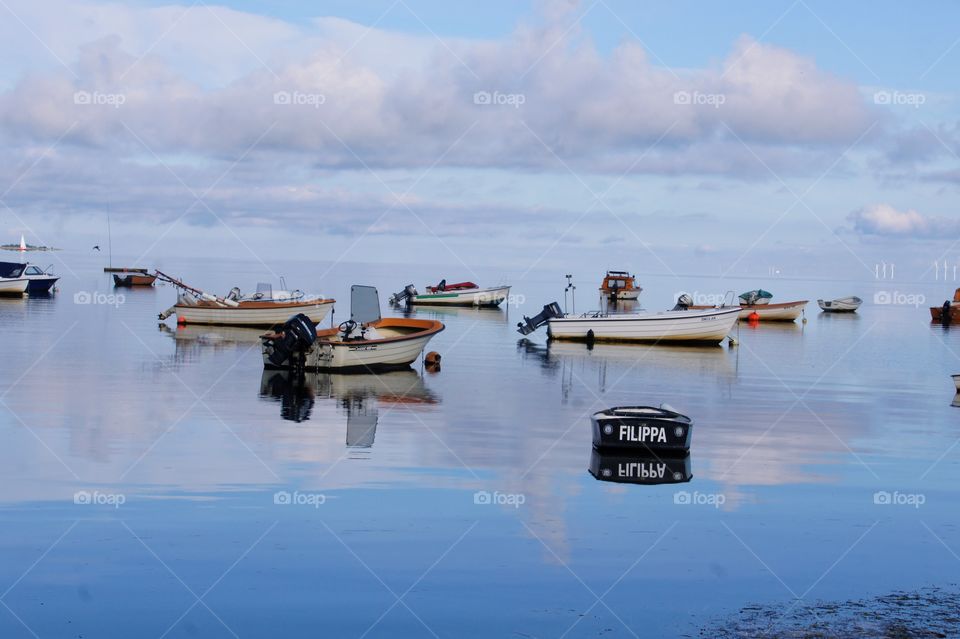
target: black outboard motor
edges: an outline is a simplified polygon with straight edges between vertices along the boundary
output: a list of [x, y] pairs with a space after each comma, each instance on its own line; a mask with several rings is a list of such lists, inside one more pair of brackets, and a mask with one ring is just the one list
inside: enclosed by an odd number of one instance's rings
[[948, 300], [943, 303], [941, 314], [941, 323], [944, 325], [949, 325], [951, 322], [951, 302]]
[[684, 293], [678, 297], [676, 304], [671, 310], [676, 311], [682, 311], [689, 310], [689, 307], [693, 305], [693, 300], [689, 294]]
[[389, 299], [389, 303], [393, 305], [397, 305], [419, 294], [413, 284], [408, 284], [401, 292], [393, 294]]
[[446, 279], [442, 279], [436, 287], [436, 291], [439, 292], [444, 292], [446, 289]]
[[544, 306], [542, 312], [532, 318], [524, 316], [524, 321], [518, 323], [518, 332], [523, 335], [528, 335], [547, 323], [549, 319], [562, 317], [565, 315], [556, 301]]
[[290, 366], [297, 368], [302, 363], [302, 359], [306, 351], [316, 340], [316, 325], [305, 315], [301, 313], [293, 316], [284, 324], [281, 330], [282, 336], [272, 341], [273, 351], [269, 356], [269, 360], [275, 367], [282, 367], [289, 362]]

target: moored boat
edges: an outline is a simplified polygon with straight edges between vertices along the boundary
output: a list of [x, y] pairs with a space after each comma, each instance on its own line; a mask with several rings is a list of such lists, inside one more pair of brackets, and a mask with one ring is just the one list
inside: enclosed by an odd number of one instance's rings
[[931, 319], [936, 322], [951, 323], [960, 321], [960, 288], [955, 290], [953, 301], [948, 300], [944, 302], [942, 306], [930, 307]]
[[740, 307], [722, 308], [709, 307], [703, 310], [675, 310], [652, 313], [609, 314], [597, 311], [576, 315], [563, 313], [556, 302], [544, 307], [543, 311], [533, 318], [524, 317], [524, 322], [518, 323], [518, 332], [527, 336], [545, 323], [548, 328], [548, 335], [551, 339], [589, 341], [634, 342], [657, 342], [718, 343], [728, 336], [740, 313]]
[[614, 271], [608, 270], [602, 282], [599, 290], [602, 295], [611, 299], [618, 300], [637, 300], [643, 288], [636, 284], [636, 277], [625, 271]]
[[825, 312], [855, 312], [863, 302], [861, 298], [854, 296], [839, 298], [827, 301], [822, 299], [817, 300], [819, 307]]
[[306, 294], [301, 291], [274, 290], [270, 284], [258, 284], [257, 292], [247, 295], [242, 294], [239, 288], [232, 289], [228, 295], [221, 297], [206, 293], [158, 271], [157, 276], [163, 281], [173, 284], [179, 290], [176, 304], [159, 315], [161, 321], [175, 314], [179, 324], [199, 324], [256, 327], [266, 328], [283, 324], [293, 315], [302, 314], [315, 324], [321, 322], [332, 310], [335, 300]]
[[302, 368], [306, 370], [335, 370], [341, 372], [373, 372], [408, 368], [422, 353], [429, 341], [446, 327], [439, 321], [402, 318], [381, 318], [377, 293], [375, 287], [353, 286], [351, 290], [352, 305], [351, 318], [334, 328], [318, 331], [314, 325], [300, 315], [288, 320], [280, 331], [268, 333], [262, 337], [264, 367], [269, 368]]
[[399, 293], [392, 295], [389, 301], [393, 304], [398, 304], [405, 301], [409, 305], [461, 306], [492, 307], [500, 305], [509, 295], [511, 287], [507, 285], [482, 288], [472, 282], [464, 282], [453, 284], [447, 284], [443, 279], [437, 286], [428, 286], [425, 294], [420, 294], [412, 284]]
[[661, 407], [643, 406], [627, 406], [610, 408], [593, 414], [591, 418], [594, 448], [617, 448], [626, 448], [687, 454], [689, 450], [692, 436], [692, 419], [661, 404]]
[[[745, 306], [740, 305], [739, 319], [745, 321], [750, 320], [752, 315], [756, 314], [757, 318], [762, 321], [794, 321], [802, 315], [808, 300], [801, 300], [783, 303], [769, 303]], [[689, 310], [705, 310], [713, 307], [698, 305], [690, 305]]]
[[152, 286], [157, 278], [157, 275], [135, 272], [131, 272], [124, 275], [113, 274], [114, 287], [147, 287]]

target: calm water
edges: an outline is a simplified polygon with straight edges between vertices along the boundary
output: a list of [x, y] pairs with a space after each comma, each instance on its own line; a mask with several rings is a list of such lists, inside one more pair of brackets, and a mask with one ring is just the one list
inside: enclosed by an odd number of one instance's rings
[[[263, 373], [255, 330], [158, 328], [156, 314], [174, 302], [172, 288], [123, 292], [122, 304], [102, 296], [114, 293], [100, 264], [62, 255], [76, 275], [64, 272], [59, 295], [52, 299], [0, 300], [4, 340], [0, 554], [0, 637], [498, 637], [693, 636], [746, 605], [855, 598], [954, 583], [960, 567], [955, 491], [960, 477], [960, 418], [949, 373], [960, 372], [960, 332], [929, 325], [926, 306], [871, 304], [878, 290], [924, 296], [940, 304], [953, 285], [642, 277], [644, 307], [666, 309], [678, 289], [710, 294], [763, 286], [780, 300], [810, 299], [805, 324], [740, 326], [738, 348], [547, 345], [543, 331], [524, 342], [514, 330], [516, 321], [563, 294], [563, 277], [544, 272], [511, 282], [526, 304], [497, 311], [417, 311], [448, 326], [429, 346], [443, 355], [442, 372], [411, 371], [375, 376], [312, 375], [308, 389], [292, 389], [281, 376]], [[610, 405], [666, 402], [695, 419], [690, 483], [650, 486], [602, 482], [590, 475], [589, 413]], [[337, 321], [347, 318], [350, 283], [375, 284], [385, 298], [406, 283], [474, 276], [434, 269], [292, 263], [270, 265], [293, 285], [338, 297]], [[164, 264], [190, 281], [222, 292], [270, 278], [257, 264], [219, 262]], [[848, 294], [867, 299], [857, 316], [820, 315], [814, 300]], [[580, 275], [578, 309], [592, 308], [600, 273]], [[876, 504], [878, 490], [906, 504]], [[511, 274], [479, 272], [486, 283]], [[101, 303], [75, 304], [78, 291]]]

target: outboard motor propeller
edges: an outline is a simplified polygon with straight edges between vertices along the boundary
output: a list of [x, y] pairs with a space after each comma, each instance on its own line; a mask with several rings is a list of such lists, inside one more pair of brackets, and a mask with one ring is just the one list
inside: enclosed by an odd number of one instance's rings
[[523, 335], [528, 335], [547, 323], [552, 318], [559, 318], [565, 316], [557, 301], [544, 306], [542, 312], [531, 318], [524, 316], [524, 321], [518, 323], [518, 332]]
[[274, 351], [267, 357], [274, 366], [281, 367], [289, 361], [292, 366], [296, 367], [301, 361], [305, 353], [316, 340], [316, 325], [305, 315], [301, 313], [294, 316], [287, 320], [280, 331], [281, 337], [271, 340]]
[[684, 293], [678, 297], [676, 304], [671, 310], [678, 311], [683, 310], [687, 310], [693, 305], [693, 301], [692, 297], [688, 294]]
[[419, 294], [413, 284], [408, 284], [401, 292], [393, 294], [388, 300], [390, 304], [397, 305]]

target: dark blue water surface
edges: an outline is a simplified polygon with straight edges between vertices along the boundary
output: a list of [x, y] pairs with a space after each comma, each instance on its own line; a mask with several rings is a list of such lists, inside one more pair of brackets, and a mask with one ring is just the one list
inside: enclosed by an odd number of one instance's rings
[[[522, 300], [501, 310], [419, 310], [415, 316], [442, 320], [448, 327], [429, 346], [443, 355], [442, 372], [409, 371], [377, 376], [313, 375], [305, 389], [292, 388], [282, 376], [263, 372], [256, 330], [159, 327], [155, 315], [174, 302], [173, 288], [114, 291], [100, 264], [63, 254], [61, 290], [53, 299], [0, 300], [0, 320], [4, 329], [0, 462], [0, 633], [1, 637], [674, 637], [693, 636], [746, 605], [855, 598], [953, 583], [960, 567], [956, 488], [960, 475], [960, 414], [949, 374], [960, 371], [960, 331], [929, 324], [928, 306], [950, 296], [952, 285], [644, 277], [643, 307], [664, 310], [677, 290], [714, 294], [763, 286], [780, 300], [809, 299], [805, 324], [739, 326], [739, 347], [696, 347], [548, 344], [542, 331], [524, 342], [515, 331], [516, 321], [563, 294], [562, 274], [517, 274], [349, 264], [188, 261], [164, 266], [195, 284], [223, 293], [283, 274], [290, 285], [339, 298], [335, 322], [347, 318], [350, 283], [374, 284], [385, 297], [409, 282], [472, 279], [510, 282]], [[590, 475], [590, 413], [610, 405], [668, 403], [695, 419], [690, 483], [650, 486], [603, 482]], [[819, 314], [815, 299], [850, 294], [867, 300], [856, 316]], [[578, 310], [594, 307], [601, 272], [578, 276]]]

